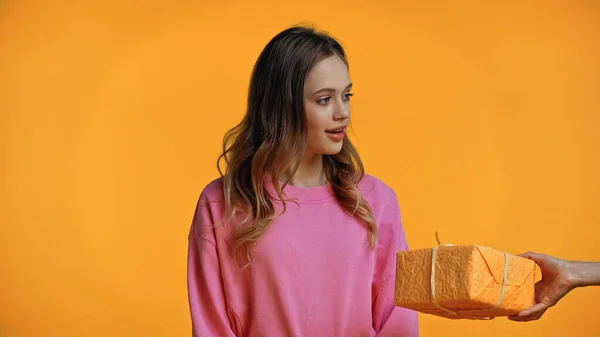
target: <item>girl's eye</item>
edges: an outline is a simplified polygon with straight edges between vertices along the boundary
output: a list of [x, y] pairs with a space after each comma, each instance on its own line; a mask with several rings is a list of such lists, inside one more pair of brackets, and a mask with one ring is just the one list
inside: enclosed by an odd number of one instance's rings
[[[331, 99], [331, 97], [324, 97], [317, 100], [317, 103], [321, 105], [325, 105], [329, 103]], [[342, 96], [343, 101], [349, 101], [351, 96], [353, 96], [353, 94], [349, 93], [347, 93], [343, 95]]]
[[331, 98], [329, 97], [324, 97], [319, 99], [318, 98], [317, 103], [323, 105], [329, 103], [329, 102]]

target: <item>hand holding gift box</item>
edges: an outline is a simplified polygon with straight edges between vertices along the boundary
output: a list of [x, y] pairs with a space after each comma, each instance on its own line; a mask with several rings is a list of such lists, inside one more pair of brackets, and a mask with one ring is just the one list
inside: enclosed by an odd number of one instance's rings
[[430, 249], [416, 249], [397, 252], [395, 305], [425, 313], [455, 319], [489, 319], [500, 316], [511, 316], [534, 305], [535, 287], [535, 261], [496, 250], [489, 247], [474, 245], [439, 245], [438, 239], [438, 245]]

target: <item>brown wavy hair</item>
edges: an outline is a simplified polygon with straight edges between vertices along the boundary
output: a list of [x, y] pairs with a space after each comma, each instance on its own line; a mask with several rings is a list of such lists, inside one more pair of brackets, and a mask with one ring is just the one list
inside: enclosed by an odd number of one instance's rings
[[[260, 54], [252, 71], [247, 101], [247, 111], [241, 122], [225, 134], [223, 141], [223, 151], [216, 164], [223, 181], [227, 222], [232, 220], [239, 211], [245, 218], [235, 225], [232, 250], [234, 255], [245, 253], [247, 264], [251, 262], [250, 250], [265, 232], [276, 216], [271, 197], [266, 190], [265, 179], [269, 176], [277, 194], [277, 199], [283, 202], [283, 213], [287, 208], [282, 190], [290, 181], [292, 174], [281, 186], [280, 179], [285, 172], [296, 172], [307, 146], [307, 124], [303, 102], [304, 80], [313, 64], [326, 57], [337, 55], [348, 65], [345, 52], [340, 43], [326, 33], [318, 31], [314, 27], [294, 26], [279, 33], [271, 39]], [[368, 241], [370, 248], [375, 249], [378, 231], [370, 206], [362, 197], [358, 184], [364, 176], [364, 166], [356, 149], [346, 136], [340, 153], [333, 155], [323, 155], [324, 172], [333, 189], [336, 200], [343, 209], [365, 225], [368, 231]], [[226, 172], [222, 172], [220, 165], [222, 158], [227, 163]]]

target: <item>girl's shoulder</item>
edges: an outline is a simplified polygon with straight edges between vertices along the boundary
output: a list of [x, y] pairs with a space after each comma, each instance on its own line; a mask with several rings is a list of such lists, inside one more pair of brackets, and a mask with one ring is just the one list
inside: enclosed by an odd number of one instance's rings
[[200, 196], [201, 201], [210, 202], [219, 202], [224, 201], [224, 186], [222, 176], [214, 179], [204, 186], [201, 191]]
[[379, 178], [369, 174], [364, 174], [363, 178], [358, 184], [362, 194], [363, 194], [363, 197], [369, 201], [381, 203], [386, 203], [397, 204], [397, 197], [396, 193], [392, 187]]

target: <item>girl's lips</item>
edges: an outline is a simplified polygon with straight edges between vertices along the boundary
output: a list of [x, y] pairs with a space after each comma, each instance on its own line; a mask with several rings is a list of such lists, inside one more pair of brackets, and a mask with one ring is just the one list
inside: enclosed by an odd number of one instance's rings
[[[345, 135], [345, 127], [344, 127], [336, 129], [328, 130], [327, 129], [326, 133], [328, 136], [330, 138], [336, 141], [339, 141], [344, 139]], [[340, 131], [335, 131], [333, 130], [338, 130]]]

